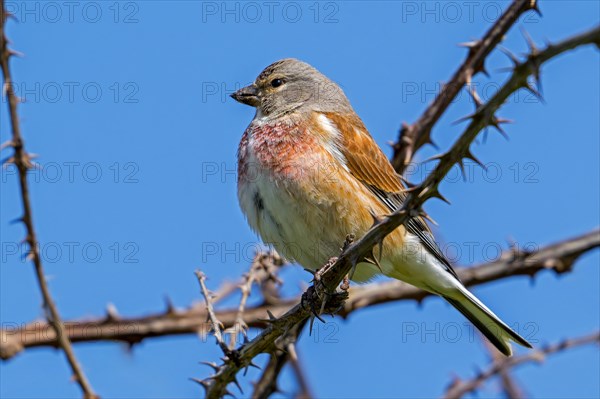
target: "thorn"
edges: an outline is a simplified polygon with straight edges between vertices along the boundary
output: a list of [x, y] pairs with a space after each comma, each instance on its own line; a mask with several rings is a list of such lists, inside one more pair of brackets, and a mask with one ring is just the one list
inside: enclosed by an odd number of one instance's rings
[[409, 181], [409, 180], [402, 176], [400, 176], [401, 179], [404, 184], [407, 188], [409, 190], [418, 185]]
[[539, 51], [532, 38], [529, 34], [525, 29], [525, 28], [521, 26], [520, 28], [521, 32], [525, 39], [530, 50], [531, 54], [536, 55]]
[[[434, 161], [441, 160], [443, 156], [443, 154], [438, 154], [431, 157], [426, 159], [427, 160], [422, 161], [423, 164], [426, 163]], [[417, 185], [413, 184], [412, 185], [411, 187], [415, 187]]]
[[261, 370], [262, 370], [262, 368], [254, 363], [253, 361], [249, 361], [251, 362], [247, 365], [250, 367], [253, 367], [258, 369]]
[[377, 266], [377, 267], [382, 274], [383, 274], [383, 271], [380, 264], [378, 259], [373, 255], [373, 250], [371, 249], [370, 253], [363, 257], [362, 261], [366, 263], [368, 263]]
[[303, 268], [303, 270], [309, 273], [313, 276], [317, 273], [313, 270], [307, 268]]
[[471, 49], [475, 48], [479, 46], [481, 42], [480, 40], [475, 40], [468, 42], [458, 43], [457, 46], [466, 48]]
[[201, 361], [200, 364], [206, 365], [212, 368], [216, 372], [218, 372], [220, 368], [215, 362], [211, 362]]
[[470, 86], [472, 82], [472, 77], [473, 75], [472, 70], [468, 69], [465, 72], [465, 81], [467, 86]]
[[314, 317], [320, 321], [324, 324], [326, 324], [326, 322], [320, 315], [315, 313], [313, 313]]
[[535, 88], [534, 88], [530, 82], [526, 82], [524, 86], [524, 88], [531, 92], [534, 95], [539, 99], [542, 104], [545, 104], [545, 99], [544, 101], [543, 97], [539, 91]]
[[519, 65], [520, 63], [519, 59], [516, 56], [516, 55], [506, 48], [502, 46], [498, 46], [499, 49], [512, 61], [515, 66]]
[[485, 60], [484, 60], [478, 65], [477, 65], [474, 71], [475, 74], [480, 73], [484, 74], [487, 78], [490, 78], [490, 75], [485, 66]]
[[108, 303], [106, 309], [106, 317], [105, 321], [108, 322], [116, 321], [120, 319], [118, 312], [115, 305], [111, 303]]
[[536, 60], [538, 59], [534, 59], [533, 62], [533, 67], [534, 69], [532, 74], [535, 81], [535, 83], [541, 96], [543, 96], [543, 94], [540, 68], [541, 64]]
[[511, 72], [514, 71], [514, 67], [501, 67], [503, 68], [498, 68], [494, 70], [501, 73], [507, 72]]
[[15, 224], [19, 223], [24, 222], [24, 217], [22, 216], [17, 218], [16, 218], [10, 221], [9, 224]]
[[277, 319], [269, 309], [266, 310], [266, 311], [269, 317], [270, 322], [271, 321], [273, 321], [277, 320]]
[[421, 217], [427, 220], [431, 223], [436, 226], [440, 225], [439, 224], [427, 214], [424, 210], [420, 210], [419, 215]]
[[508, 141], [509, 137], [502, 127], [499, 125], [506, 123], [513, 123], [513, 121], [512, 120], [499, 118], [494, 115], [491, 119], [489, 123], [489, 125], [493, 127]]
[[451, 205], [451, 202], [442, 195], [437, 188], [436, 188], [434, 192], [430, 195], [433, 197], [437, 198], [450, 205]]
[[464, 158], [468, 159], [474, 162], [482, 168], [482, 169], [487, 170], [487, 167], [476, 157], [475, 157], [469, 149], [464, 156]]
[[471, 97], [476, 107], [476, 109], [483, 105], [483, 103], [476, 91], [474, 87], [470, 86], [466, 87], [467, 91]]
[[17, 51], [18, 50], [9, 49], [8, 52], [9, 56], [12, 56], [22, 58], [25, 56], [24, 53]]
[[374, 210], [371, 208], [369, 208], [369, 212], [373, 220], [373, 225], [372, 223], [371, 228], [375, 227], [376, 226], [382, 222], [383, 220], [382, 218], [375, 214]]
[[537, 0], [531, 0], [530, 5], [530, 10], [532, 10], [538, 14], [538, 16], [542, 17], [542, 14], [539, 8], [539, 4]]
[[424, 305], [424, 297], [421, 296], [416, 298], [415, 299], [416, 304], [419, 309], [423, 309]]
[[440, 148], [436, 142], [432, 140], [429, 132], [426, 137], [425, 135], [425, 143], [427, 143], [433, 147], [434, 149], [439, 150], [439, 148]]
[[[463, 47], [468, 49], [468, 57], [470, 57], [474, 55], [480, 48], [482, 44], [482, 40], [473, 40], [473, 41], [461, 43], [458, 44], [459, 47]], [[466, 80], [470, 81], [470, 78]]]
[[463, 178], [464, 183], [465, 182], [467, 181], [467, 177], [464, 165], [463, 159], [462, 158], [458, 160], [457, 163], [458, 164], [461, 171], [461, 174]]
[[532, 274], [528, 277], [530, 277], [529, 282], [530, 282], [530, 286], [533, 287], [535, 286], [535, 274]]
[[14, 147], [14, 142], [12, 140], [8, 140], [6, 141], [0, 145], [0, 151], [6, 148], [10, 147]]
[[314, 323], [314, 319], [316, 318], [312, 317], [310, 318], [309, 327], [309, 336], [312, 336], [313, 327]]
[[243, 390], [236, 377], [234, 377], [233, 380], [233, 382], [237, 387], [242, 395], [244, 394]]
[[171, 315], [176, 313], [176, 310], [171, 299], [168, 295], [165, 295], [164, 300], [165, 300], [166, 308], [166, 314]]
[[7, 165], [13, 164], [15, 163], [15, 159], [12, 155], [11, 157], [6, 158], [1, 162], [3, 167], [5, 168], [9, 166]]
[[452, 125], [456, 125], [471, 119], [474, 119], [478, 114], [477, 110], [476, 112], [473, 113], [465, 116], [453, 122], [452, 121]]
[[195, 378], [190, 378], [190, 380], [197, 383], [202, 386], [205, 390], [208, 390], [209, 386], [209, 384], [206, 380], [202, 380]]

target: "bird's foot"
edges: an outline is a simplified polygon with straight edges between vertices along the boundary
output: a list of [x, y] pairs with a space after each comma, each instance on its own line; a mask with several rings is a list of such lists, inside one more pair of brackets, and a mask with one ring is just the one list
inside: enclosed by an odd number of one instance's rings
[[323, 314], [329, 314], [333, 315], [340, 311], [343, 307], [345, 302], [348, 298], [349, 281], [346, 277], [341, 286], [341, 291], [333, 290], [329, 289], [322, 281], [322, 277], [335, 263], [338, 259], [334, 257], [329, 260], [325, 265], [314, 273], [313, 284], [302, 296], [301, 300], [301, 304], [304, 309], [309, 308], [312, 314], [310, 325], [311, 332], [315, 317], [325, 324], [325, 320], [320, 316]]

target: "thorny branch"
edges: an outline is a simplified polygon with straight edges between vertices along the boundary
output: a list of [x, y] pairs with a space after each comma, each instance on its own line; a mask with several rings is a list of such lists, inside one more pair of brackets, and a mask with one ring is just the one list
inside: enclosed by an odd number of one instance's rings
[[540, 363], [544, 361], [547, 355], [558, 353], [574, 348], [586, 345], [595, 344], [600, 344], [600, 331], [586, 336], [572, 339], [567, 339], [555, 344], [546, 346], [540, 349], [533, 350], [523, 355], [499, 359], [496, 359], [487, 370], [480, 373], [473, 379], [464, 381], [458, 380], [451, 383], [444, 396], [445, 399], [458, 399], [462, 397], [467, 393], [475, 391], [478, 387], [491, 378], [517, 366], [527, 363], [536, 362]]
[[470, 49], [465, 60], [455, 72], [449, 82], [444, 85], [440, 92], [419, 119], [410, 125], [404, 123], [401, 128], [398, 142], [393, 145], [394, 152], [391, 162], [397, 172], [401, 175], [410, 163], [415, 153], [423, 146], [428, 143], [432, 144], [431, 133], [433, 127], [453, 101], [465, 84], [470, 84], [472, 77], [480, 72], [487, 74], [484, 63], [487, 57], [494, 49], [522, 14], [529, 10], [533, 10], [539, 13], [537, 0], [514, 0], [504, 13], [486, 33], [482, 39], [463, 44]]
[[300, 334], [305, 326], [305, 321], [291, 328], [289, 332], [279, 339], [278, 345], [281, 349], [277, 349], [270, 354], [270, 358], [259, 379], [254, 386], [254, 390], [252, 394], [252, 399], [267, 398], [272, 394], [280, 391], [278, 384], [278, 378], [282, 369], [286, 363], [290, 362], [300, 388], [298, 398], [308, 398], [312, 397], [307, 381], [299, 365], [296, 350], [296, 343]]
[[281, 351], [274, 351], [270, 356], [269, 360], [266, 365], [259, 379], [255, 384], [252, 399], [264, 399], [268, 398], [275, 393], [280, 392], [277, 382], [278, 377], [289, 359], [288, 353]]
[[14, 91], [10, 70], [9, 59], [17, 53], [8, 48], [8, 41], [5, 31], [5, 24], [9, 15], [5, 7], [4, 0], [0, 0], [0, 64], [2, 71], [4, 83], [2, 89], [3, 95], [7, 96], [12, 132], [12, 138], [3, 147], [12, 147], [14, 151], [12, 156], [5, 163], [14, 163], [18, 171], [23, 213], [21, 220], [26, 230], [26, 236], [24, 241], [29, 247], [27, 258], [32, 261], [41, 293], [48, 323], [52, 326], [58, 339], [58, 344], [63, 351], [71, 368], [75, 380], [81, 388], [85, 398], [97, 398], [75, 354], [56, 305], [49, 291], [39, 251], [38, 240], [34, 226], [26, 172], [32, 167], [32, 155], [26, 152], [21, 132], [17, 109], [19, 101]]
[[[103, 318], [91, 320], [66, 321], [68, 337], [74, 342], [86, 342], [102, 340], [123, 342], [133, 345], [147, 338], [184, 334], [194, 334], [201, 330], [206, 330], [207, 311], [205, 306], [193, 306], [186, 310], [179, 310], [169, 305], [165, 312], [138, 318], [118, 318], [112, 313]], [[521, 275], [533, 277], [543, 270], [551, 270], [558, 274], [567, 273], [571, 271], [575, 261], [583, 254], [600, 246], [600, 231], [594, 230], [584, 235], [543, 247], [534, 252], [521, 251], [516, 248], [505, 252], [495, 261], [468, 268], [457, 268], [458, 275], [466, 286], [472, 286]], [[381, 283], [352, 287], [350, 297], [339, 314], [345, 318], [360, 309], [393, 301], [408, 300], [421, 301], [431, 294], [399, 281], [390, 281]], [[6, 361], [25, 349], [37, 347], [56, 346], [56, 335], [50, 326], [43, 322], [34, 322], [20, 328], [10, 329], [6, 328], [0, 331], [0, 357]], [[281, 300], [278, 304], [259, 305], [245, 309], [244, 320], [250, 327], [264, 328], [267, 323], [263, 319], [268, 308], [274, 315], [282, 315], [298, 302], [299, 298]], [[234, 326], [237, 315], [237, 309], [216, 311], [216, 315], [226, 327]]]

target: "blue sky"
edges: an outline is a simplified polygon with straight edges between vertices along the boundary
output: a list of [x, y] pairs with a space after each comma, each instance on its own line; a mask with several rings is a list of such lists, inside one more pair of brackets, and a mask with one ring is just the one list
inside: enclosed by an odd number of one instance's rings
[[[27, 147], [45, 168], [30, 177], [35, 222], [52, 291], [65, 319], [101, 315], [109, 302], [129, 317], [163, 309], [166, 294], [181, 308], [200, 299], [194, 269], [201, 267], [208, 275], [211, 288], [238, 277], [247, 268], [251, 251], [260, 242], [247, 226], [237, 204], [234, 169], [238, 141], [254, 111], [231, 100], [227, 94], [252, 80], [267, 64], [287, 56], [308, 61], [342, 86], [359, 115], [387, 154], [402, 121], [414, 121], [432, 99], [438, 83], [449, 78], [466, 53], [455, 45], [481, 36], [507, 2], [216, 2], [178, 1], [104, 2], [18, 2], [7, 2], [20, 20], [7, 25], [13, 48], [26, 54], [12, 63], [17, 92], [28, 100], [19, 109]], [[600, 222], [599, 52], [587, 47], [555, 59], [543, 68], [544, 105], [523, 91], [513, 96], [499, 114], [516, 122], [506, 127], [509, 142], [491, 131], [485, 143], [473, 146], [475, 154], [490, 167], [487, 173], [472, 167], [466, 182], [454, 175], [441, 188], [453, 205], [432, 201], [426, 207], [440, 225], [436, 230], [440, 243], [464, 266], [493, 258], [511, 239], [524, 246], [539, 246], [595, 229]], [[428, 299], [421, 308], [412, 303], [389, 304], [353, 314], [347, 321], [332, 319], [315, 337], [303, 336], [298, 348], [312, 388], [318, 397], [433, 397], [441, 394], [453, 375], [471, 377], [475, 366], [487, 363], [487, 353], [458, 313], [438, 299]], [[75, 349], [95, 389], [105, 398], [184, 398], [198, 396], [201, 390], [187, 378], [207, 376], [208, 370], [197, 362], [219, 358], [218, 347], [189, 336], [149, 340], [128, 353], [119, 343], [78, 344]], [[540, 274], [533, 284], [524, 277], [475, 288], [475, 292], [510, 324], [539, 344], [594, 331], [600, 326], [598, 250], [581, 257], [574, 273], [558, 278], [550, 273]], [[2, 251], [0, 307], [2, 323], [20, 324], [43, 316], [32, 269], [12, 248], [24, 235], [22, 226], [8, 223], [21, 214], [14, 169], [2, 170], [0, 211]], [[534, 397], [597, 397], [600, 393], [598, 348], [584, 348], [551, 358], [542, 366], [526, 366], [514, 373]], [[69, 370], [59, 351], [37, 348], [0, 365], [2, 398], [79, 397], [78, 387], [68, 382]], [[558, 40], [596, 25], [600, 18], [598, 1], [542, 1], [543, 19], [531, 13], [519, 22], [538, 43]], [[451, 123], [473, 110], [465, 91], [434, 130], [434, 140], [443, 148], [451, 144], [464, 126]], [[507, 75], [496, 71], [510, 63], [499, 51], [488, 59], [492, 78], [476, 77], [483, 98], [491, 96]], [[285, 270], [286, 293], [295, 294], [309, 278], [299, 267]], [[526, 50], [525, 41], [516, 26], [503, 44], [518, 53]], [[1, 141], [8, 139], [7, 104], [2, 99], [0, 119]], [[282, 387], [290, 393], [296, 387], [290, 373], [284, 373]], [[428, 165], [414, 171], [412, 180], [420, 180]], [[498, 396], [493, 385], [479, 396]], [[418, 155], [421, 160], [436, 152], [430, 147]], [[255, 373], [243, 379], [246, 394]]]

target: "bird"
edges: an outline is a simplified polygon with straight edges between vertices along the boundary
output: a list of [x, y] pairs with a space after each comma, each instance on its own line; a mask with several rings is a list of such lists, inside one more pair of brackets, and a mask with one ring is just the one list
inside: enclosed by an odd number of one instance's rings
[[[309, 64], [293, 58], [286, 58], [275, 62], [265, 68], [251, 84], [232, 93], [233, 100], [256, 108], [255, 116], [242, 135], [237, 152], [237, 193], [240, 206], [252, 230], [287, 259], [311, 270], [317, 270], [338, 253], [349, 233], [361, 238], [373, 224], [373, 216], [388, 214], [400, 208], [407, 195], [406, 187], [351, 105], [341, 87]], [[377, 262], [362, 261], [356, 267], [351, 279], [358, 283], [366, 282], [382, 274], [390, 278], [400, 280], [442, 297], [467, 318], [506, 357], [512, 354], [511, 341], [529, 348], [533, 347], [498, 317], [462, 284], [451, 264], [438, 247], [430, 228], [421, 216], [416, 216], [384, 238]]]

